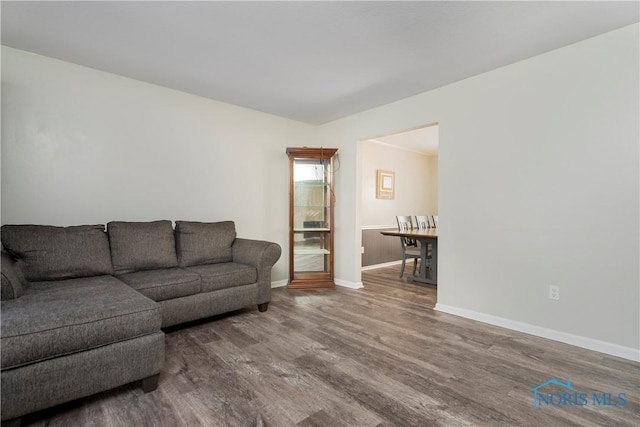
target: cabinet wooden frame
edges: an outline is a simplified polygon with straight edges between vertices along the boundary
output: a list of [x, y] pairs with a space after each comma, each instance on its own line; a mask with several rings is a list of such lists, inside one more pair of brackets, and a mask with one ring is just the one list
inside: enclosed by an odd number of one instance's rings
[[[335, 288], [334, 275], [334, 182], [333, 178], [334, 166], [334, 157], [338, 150], [334, 148], [289, 147], [285, 150], [289, 158], [289, 276], [288, 289]], [[319, 212], [321, 218], [304, 218], [296, 217], [296, 208], [301, 209], [304, 201], [296, 200], [300, 198], [300, 193], [305, 191], [305, 187], [309, 188], [314, 187], [315, 199], [322, 199], [321, 203], [316, 201], [308, 207]], [[303, 164], [312, 166], [317, 163], [322, 166], [322, 179], [315, 181], [295, 181], [295, 164]], [[300, 268], [301, 261], [307, 252], [316, 256], [316, 260], [321, 259], [321, 268], [313, 270], [307, 270]], [[297, 248], [296, 243], [300, 246], [301, 240], [303, 244], [312, 240], [318, 240], [318, 247], [311, 249]], [[305, 194], [313, 199], [314, 195]]]

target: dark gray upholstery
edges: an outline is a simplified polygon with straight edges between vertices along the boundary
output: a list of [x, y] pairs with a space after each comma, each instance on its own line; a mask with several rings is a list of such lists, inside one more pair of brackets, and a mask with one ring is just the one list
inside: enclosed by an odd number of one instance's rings
[[[2, 226], [2, 240], [10, 253], [2, 253], [2, 303], [0, 314], [1, 417], [3, 422], [42, 409], [156, 375], [162, 370], [164, 355], [164, 335], [160, 328], [244, 308], [270, 302], [271, 268], [281, 254], [281, 247], [275, 243], [235, 238], [234, 222], [204, 223], [180, 221], [175, 234], [170, 221], [149, 222], [109, 222], [106, 234], [101, 226], [56, 227], [38, 226]], [[178, 268], [178, 259], [189, 267]]]
[[232, 260], [232, 251], [231, 247], [236, 236], [235, 225], [233, 221], [227, 221], [210, 223], [181, 221], [176, 221], [175, 235], [178, 258], [178, 262], [181, 267], [193, 266], [194, 265], [228, 262]]
[[254, 284], [222, 289], [214, 292], [206, 292], [181, 298], [172, 299], [159, 302], [162, 313], [162, 328], [241, 309], [249, 306], [258, 304], [257, 300], [258, 294], [258, 284]]
[[18, 298], [22, 295], [23, 291], [24, 277], [22, 277], [21, 270], [15, 268], [16, 263], [8, 253], [1, 251], [1, 264], [0, 268], [1, 276], [1, 300], [6, 300]]
[[156, 332], [160, 329], [160, 309], [158, 305], [110, 275], [51, 282], [38, 282], [29, 284], [21, 298], [4, 302], [2, 306], [2, 320], [1, 329], [2, 341], [1, 364], [2, 370], [112, 343]]
[[164, 361], [164, 334], [159, 331], [152, 334], [142, 336], [40, 362], [2, 371], [2, 388], [1, 399], [2, 421], [12, 419], [42, 409], [107, 390], [157, 374], [161, 371]]
[[281, 247], [277, 244], [265, 241], [237, 238], [232, 247], [233, 261], [239, 263], [255, 267], [257, 272], [258, 296], [257, 304], [261, 304], [270, 301], [271, 289], [271, 271], [273, 266], [277, 261], [281, 255]]
[[111, 254], [115, 274], [123, 274], [135, 271], [148, 270], [159, 268], [169, 268], [178, 266], [175, 248], [174, 233], [171, 221], [164, 220], [149, 222], [108, 222], [107, 231], [111, 248]]
[[242, 264], [228, 262], [226, 263], [201, 265], [184, 268], [186, 271], [196, 273], [200, 275], [202, 282], [202, 292], [210, 292], [226, 288], [256, 283], [257, 279], [257, 275], [256, 268]]
[[120, 280], [124, 282], [132, 288], [155, 301], [159, 301], [191, 295], [201, 292], [201, 278], [196, 272], [189, 272], [179, 268], [171, 268], [136, 272], [115, 276]]
[[104, 230], [104, 225], [88, 225], [65, 227], [34, 225], [3, 225], [1, 236], [3, 246], [14, 258], [23, 260], [25, 264], [24, 274], [27, 281], [56, 280], [70, 278], [94, 276], [109, 274], [113, 274], [108, 240]]

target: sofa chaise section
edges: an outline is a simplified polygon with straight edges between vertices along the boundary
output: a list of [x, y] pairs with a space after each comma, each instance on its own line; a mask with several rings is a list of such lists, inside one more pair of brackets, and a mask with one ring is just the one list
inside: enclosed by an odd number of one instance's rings
[[2, 244], [8, 252], [2, 252], [1, 355], [1, 419], [19, 424], [20, 417], [26, 414], [142, 379], [145, 391], [153, 391], [164, 362], [164, 333], [160, 330], [161, 318], [159, 305], [113, 277], [108, 242], [103, 225], [66, 227], [34, 226], [2, 226]]
[[156, 376], [161, 370], [164, 360], [164, 335], [160, 330], [160, 314], [158, 305], [111, 276], [100, 276], [89, 278], [71, 279], [57, 283], [35, 283], [26, 288], [24, 294], [19, 298], [2, 302], [2, 419], [13, 419], [32, 412], [139, 380]]

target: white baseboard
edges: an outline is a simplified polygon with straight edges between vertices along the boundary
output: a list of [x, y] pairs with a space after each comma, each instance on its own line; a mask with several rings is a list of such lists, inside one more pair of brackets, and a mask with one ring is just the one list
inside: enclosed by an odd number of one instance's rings
[[434, 310], [465, 318], [521, 332], [536, 336], [561, 342], [579, 347], [638, 362], [640, 362], [640, 349], [636, 349], [598, 340], [541, 327], [522, 322], [512, 320], [456, 307], [437, 303]]
[[340, 279], [334, 279], [335, 284], [338, 286], [344, 287], [352, 289], [361, 289], [364, 287], [362, 282], [353, 282]]
[[395, 261], [384, 263], [367, 266], [362, 267], [361, 270], [363, 271], [387, 267], [395, 265], [398, 265], [402, 263], [402, 260], [397, 260], [399, 261]]
[[283, 287], [287, 286], [288, 282], [288, 279], [282, 279], [284, 280], [275, 281], [271, 282], [271, 288], [276, 288]]

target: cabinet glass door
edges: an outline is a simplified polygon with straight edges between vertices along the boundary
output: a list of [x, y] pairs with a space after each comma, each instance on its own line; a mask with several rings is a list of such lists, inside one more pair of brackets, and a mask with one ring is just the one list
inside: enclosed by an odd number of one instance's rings
[[294, 242], [294, 272], [319, 272], [330, 273], [330, 266], [331, 242], [330, 237], [330, 209], [331, 205], [330, 168], [329, 159], [295, 159], [293, 172], [294, 188], [293, 222]]

